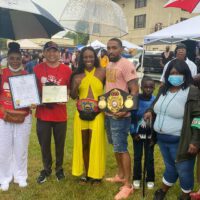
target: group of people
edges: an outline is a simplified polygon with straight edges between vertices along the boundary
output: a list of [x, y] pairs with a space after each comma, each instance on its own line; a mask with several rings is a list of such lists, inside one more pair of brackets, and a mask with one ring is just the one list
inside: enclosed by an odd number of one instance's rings
[[[194, 169], [195, 159], [200, 147], [200, 92], [198, 87], [193, 86], [199, 79], [196, 75], [195, 66], [186, 60], [186, 48], [183, 44], [176, 47], [176, 58], [166, 63], [162, 78], [162, 84], [156, 98], [152, 95], [156, 85], [151, 78], [144, 77], [141, 83], [141, 93], [139, 94], [138, 78], [133, 64], [121, 56], [123, 49], [121, 40], [112, 37], [107, 44], [109, 62], [105, 69], [101, 66], [95, 50], [91, 47], [84, 47], [80, 53], [77, 68], [74, 72], [65, 64], [60, 63], [60, 52], [56, 43], [50, 41], [44, 45], [43, 54], [45, 61], [37, 65], [33, 68], [38, 84], [39, 95], [42, 96], [42, 88], [46, 85], [67, 85], [69, 96], [77, 101], [77, 109], [75, 113], [73, 131], [74, 135], [73, 144], [72, 174], [79, 177], [80, 184], [99, 184], [105, 176], [105, 156], [106, 133], [108, 142], [112, 145], [117, 165], [117, 170], [115, 176], [104, 179], [106, 182], [123, 184], [114, 198], [115, 200], [126, 199], [133, 193], [135, 189], [140, 188], [142, 176], [141, 164], [144, 145], [145, 149], [145, 162], [147, 174], [146, 182], [149, 189], [154, 188], [155, 175], [154, 164], [154, 144], [158, 143], [164, 162], [165, 168], [162, 188], [155, 191], [154, 200], [163, 200], [171, 186], [179, 179], [182, 193], [178, 200], [189, 200], [194, 184]], [[10, 43], [8, 53], [8, 67], [1, 70], [0, 88], [0, 188], [4, 191], [8, 190], [12, 180], [21, 187], [27, 187], [27, 162], [29, 138], [31, 127], [31, 110], [36, 108], [35, 115], [37, 119], [36, 126], [37, 135], [41, 150], [43, 167], [37, 179], [38, 184], [46, 182], [52, 171], [51, 138], [53, 132], [56, 154], [55, 171], [56, 179], [60, 181], [65, 178], [63, 167], [63, 162], [67, 123], [67, 114], [66, 103], [44, 103], [38, 106], [33, 105], [29, 108], [15, 110], [12, 103], [12, 98], [8, 81], [9, 76], [14, 76], [28, 73], [22, 68], [22, 58], [20, 47], [17, 43]], [[139, 101], [138, 110], [118, 112], [98, 112], [98, 97], [116, 88], [134, 96], [138, 96]], [[134, 149], [133, 186], [131, 174], [131, 159], [128, 149], [128, 141], [129, 131], [133, 139]], [[85, 104], [90, 105], [93, 112], [91, 116], [84, 115], [85, 110], [83, 109]]]

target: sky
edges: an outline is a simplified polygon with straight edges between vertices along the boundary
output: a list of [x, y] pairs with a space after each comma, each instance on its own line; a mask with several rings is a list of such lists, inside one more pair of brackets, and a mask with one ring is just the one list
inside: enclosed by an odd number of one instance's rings
[[42, 7], [49, 11], [58, 21], [59, 19], [59, 18], [64, 8], [66, 3], [69, 0], [56, 0], [58, 1], [54, 0], [34, 0], [34, 2], [35, 2], [41, 6]]
[[[34, 0], [34, 2], [35, 2], [40, 5], [40, 6], [44, 8], [50, 13], [59, 21], [62, 11], [63, 12], [65, 5], [68, 0], [56, 0], [58, 1], [54, 0]], [[67, 33], [62, 31], [58, 33], [55, 36], [55, 37], [60, 38], [61, 36], [61, 38]]]

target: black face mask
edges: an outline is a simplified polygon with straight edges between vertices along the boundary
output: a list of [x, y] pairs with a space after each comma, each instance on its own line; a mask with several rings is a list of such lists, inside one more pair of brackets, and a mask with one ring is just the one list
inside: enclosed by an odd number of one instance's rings
[[121, 57], [120, 56], [118, 57], [110, 58], [109, 56], [109, 61], [112, 62], [118, 62], [119, 61]]

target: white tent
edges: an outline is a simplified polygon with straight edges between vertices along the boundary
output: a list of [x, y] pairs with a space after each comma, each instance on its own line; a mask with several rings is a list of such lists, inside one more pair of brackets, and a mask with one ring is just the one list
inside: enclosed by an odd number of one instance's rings
[[20, 44], [21, 49], [42, 49], [42, 47], [40, 46], [28, 39], [23, 39], [21, 40], [17, 40], [16, 42]]
[[200, 40], [200, 16], [195, 16], [197, 17], [194, 17], [176, 24], [170, 26], [159, 31], [153, 33], [144, 37], [144, 43], [145, 45], [152, 44], [167, 44], [177, 43], [186, 40]]
[[127, 48], [128, 49], [132, 49], [143, 50], [143, 48], [135, 44], [125, 40], [122, 40], [122, 43], [123, 47]]
[[87, 45], [88, 46], [90, 46], [94, 48], [95, 49], [102, 48], [106, 48], [106, 45], [97, 40], [96, 40], [92, 42]]
[[68, 30], [63, 30], [65, 31], [61, 31], [52, 36], [52, 38], [61, 39], [62, 38], [66, 38], [65, 35], [67, 34]]

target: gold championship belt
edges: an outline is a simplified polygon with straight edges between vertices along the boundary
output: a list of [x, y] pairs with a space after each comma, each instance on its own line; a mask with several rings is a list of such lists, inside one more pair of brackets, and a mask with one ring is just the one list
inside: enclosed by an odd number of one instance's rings
[[113, 113], [130, 111], [131, 110], [137, 109], [138, 101], [138, 97], [136, 96], [134, 96], [120, 89], [116, 89], [118, 88], [114, 89], [103, 95], [98, 97], [98, 106], [100, 110]]

